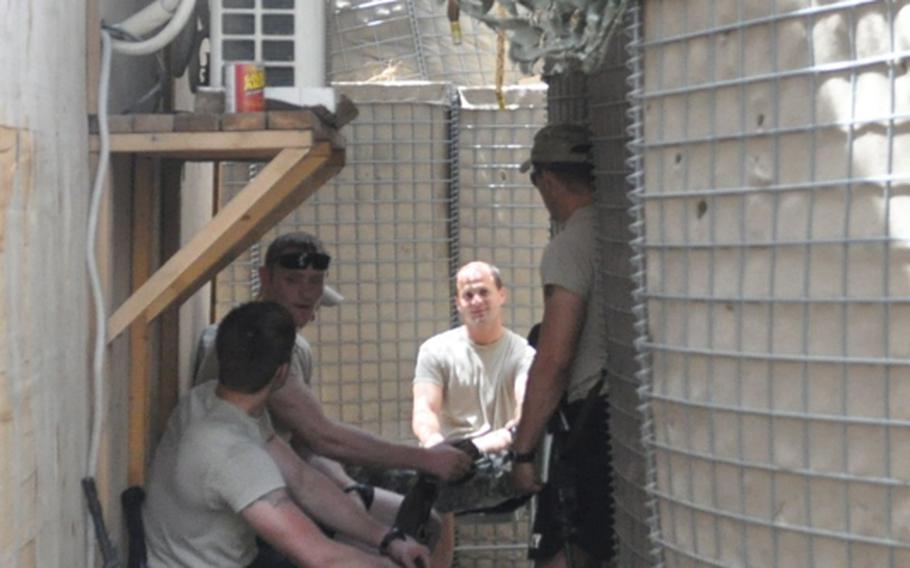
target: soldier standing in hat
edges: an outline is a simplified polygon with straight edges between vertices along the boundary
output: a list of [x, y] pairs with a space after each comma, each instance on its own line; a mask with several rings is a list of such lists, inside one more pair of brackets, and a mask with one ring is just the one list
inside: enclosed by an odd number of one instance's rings
[[[530, 369], [520, 419], [513, 443], [513, 483], [519, 491], [541, 491], [530, 555], [537, 567], [600, 566], [612, 557], [613, 517], [607, 400], [602, 376], [606, 357], [603, 345], [606, 323], [597, 273], [600, 257], [596, 241], [599, 226], [595, 203], [589, 130], [579, 125], [558, 124], [545, 126], [536, 134], [530, 159], [521, 166], [522, 171], [531, 170], [531, 178], [559, 231], [546, 247], [540, 266], [545, 301], [537, 353]], [[536, 449], [550, 419], [559, 410], [569, 424], [568, 444], [558, 452], [561, 475], [542, 486], [535, 467]]]

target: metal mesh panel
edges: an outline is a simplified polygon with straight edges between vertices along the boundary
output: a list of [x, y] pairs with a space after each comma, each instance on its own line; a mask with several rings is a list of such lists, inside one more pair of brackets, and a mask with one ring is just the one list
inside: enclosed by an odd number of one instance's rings
[[[446, 84], [382, 85], [337, 85], [337, 89], [355, 101], [361, 114], [342, 131], [347, 141], [346, 168], [261, 240], [264, 247], [278, 234], [298, 229], [317, 233], [334, 256], [328, 282], [347, 297], [341, 307], [320, 309], [318, 320], [304, 330], [314, 347], [317, 388], [327, 414], [393, 440], [415, 441], [410, 427], [411, 383], [419, 343], [450, 326], [452, 268], [473, 259], [490, 260], [500, 267], [509, 290], [506, 324], [523, 335], [543, 313], [537, 266], [548, 237], [548, 216], [527, 176], [518, 172], [518, 166], [529, 153], [533, 134], [545, 121], [545, 91], [540, 88], [506, 89], [507, 111], [494, 110], [495, 96], [490, 88], [465, 91], [453, 109], [452, 87]], [[469, 518], [458, 521], [457, 564], [462, 567], [525, 565], [528, 516], [524, 511], [515, 518], [492, 524]], [[235, 304], [250, 299], [256, 264], [247, 253], [217, 276], [217, 317], [221, 317]], [[252, 170], [247, 165], [229, 164], [223, 169], [223, 203], [247, 182]]]
[[541, 255], [549, 237], [549, 216], [537, 192], [530, 183], [528, 175], [519, 172], [519, 166], [529, 156], [534, 134], [546, 121], [546, 90], [541, 88], [511, 88], [504, 91], [509, 111], [497, 111], [492, 89], [466, 89], [462, 91], [465, 103], [461, 111], [459, 146], [460, 163], [459, 216], [461, 263], [476, 259], [490, 261], [499, 267], [508, 290], [505, 319], [507, 326], [524, 336], [542, 315], [542, 292], [539, 286], [538, 268]]
[[[537, 268], [544, 248], [549, 238], [549, 216], [527, 175], [519, 172], [518, 167], [529, 155], [534, 133], [546, 120], [546, 89], [538, 88], [509, 88], [505, 92], [508, 111], [498, 111], [492, 89], [463, 89], [460, 113], [458, 147], [460, 184], [458, 197], [459, 233], [459, 264], [477, 259], [491, 262], [499, 267], [508, 290], [505, 312], [506, 325], [522, 336], [542, 317], [542, 299]], [[469, 518], [458, 520], [456, 562], [459, 567], [478, 567], [527, 566], [526, 551], [529, 535], [529, 518], [527, 509], [523, 509], [515, 518], [506, 517], [495, 523], [476, 523]]]
[[550, 122], [575, 122], [590, 125], [593, 137], [597, 189], [596, 200], [601, 222], [601, 232], [598, 237], [602, 253], [601, 270], [609, 330], [603, 348], [608, 352], [607, 365], [610, 392], [614, 498], [616, 554], [618, 565], [626, 567], [650, 565], [645, 482], [646, 464], [641, 439], [641, 425], [637, 352], [633, 344], [638, 334], [632, 308], [632, 257], [629, 208], [626, 179], [629, 172], [626, 165], [627, 125], [627, 70], [623, 37], [618, 34], [612, 42], [602, 67], [592, 75], [573, 73], [548, 77]]
[[910, 384], [904, 313], [908, 311], [907, 170], [899, 158], [907, 145], [908, 2], [843, 1], [826, 3], [749, 1], [676, 3], [645, 1], [643, 91], [639, 100], [644, 114], [643, 158], [647, 303], [653, 360], [651, 398], [657, 483], [653, 491], [660, 508], [659, 542], [668, 566], [910, 566], [909, 469], [901, 449], [910, 432], [905, 396]]
[[[469, 17], [463, 15], [460, 20], [463, 40], [459, 46], [453, 44], [444, 5], [434, 0], [390, 0], [378, 2], [358, 0], [336, 1], [329, 17], [329, 79], [335, 81], [400, 80], [416, 79], [451, 82], [458, 85], [491, 85], [495, 82], [496, 46], [496, 33]], [[505, 66], [505, 82], [509, 84], [518, 82], [522, 75], [516, 66], [506, 59]]]

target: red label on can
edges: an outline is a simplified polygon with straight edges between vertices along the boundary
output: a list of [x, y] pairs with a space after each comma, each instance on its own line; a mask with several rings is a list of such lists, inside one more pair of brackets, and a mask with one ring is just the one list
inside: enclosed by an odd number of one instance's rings
[[231, 62], [225, 64], [225, 82], [227, 97], [226, 106], [228, 112], [259, 112], [265, 110], [265, 70], [260, 64], [249, 62]]

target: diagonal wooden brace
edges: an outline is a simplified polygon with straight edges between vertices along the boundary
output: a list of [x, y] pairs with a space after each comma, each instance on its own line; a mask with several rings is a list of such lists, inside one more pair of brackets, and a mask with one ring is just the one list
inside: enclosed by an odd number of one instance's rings
[[311, 146], [287, 148], [278, 153], [246, 187], [234, 198], [197, 234], [162, 266], [114, 312], [107, 322], [108, 341], [112, 342], [140, 316], [150, 322], [169, 306], [182, 302], [313, 193], [343, 167], [345, 152], [328, 142], [317, 142]]

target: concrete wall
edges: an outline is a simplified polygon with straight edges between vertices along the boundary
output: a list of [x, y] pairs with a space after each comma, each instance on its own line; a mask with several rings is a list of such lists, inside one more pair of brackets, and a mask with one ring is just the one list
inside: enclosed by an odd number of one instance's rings
[[[86, 469], [90, 399], [88, 368], [90, 313], [84, 264], [90, 177], [86, 112], [86, 1], [78, 0], [66, 2], [2, 0], [0, 6], [0, 67], [5, 73], [0, 85], [0, 512], [0, 567], [82, 566], [85, 558], [85, 511], [79, 482]], [[153, 77], [146, 62], [119, 62], [115, 65], [112, 107], [120, 107], [148, 86]], [[99, 479], [116, 485], [124, 459], [125, 428], [117, 427], [106, 439]], [[118, 221], [105, 223], [100, 255], [109, 267], [122, 260], [122, 234], [129, 228]], [[111, 22], [143, 2], [105, 1], [102, 15]], [[114, 350], [108, 387], [123, 384], [125, 361], [119, 348]], [[107, 271], [117, 276], [106, 281], [114, 296], [123, 294], [128, 284], [121, 271]], [[123, 387], [115, 387], [109, 403], [112, 408], [125, 408]], [[108, 210], [128, 208], [129, 193], [109, 201]], [[126, 173], [123, 164], [117, 164], [117, 177]], [[117, 414], [112, 422], [125, 424]]]

